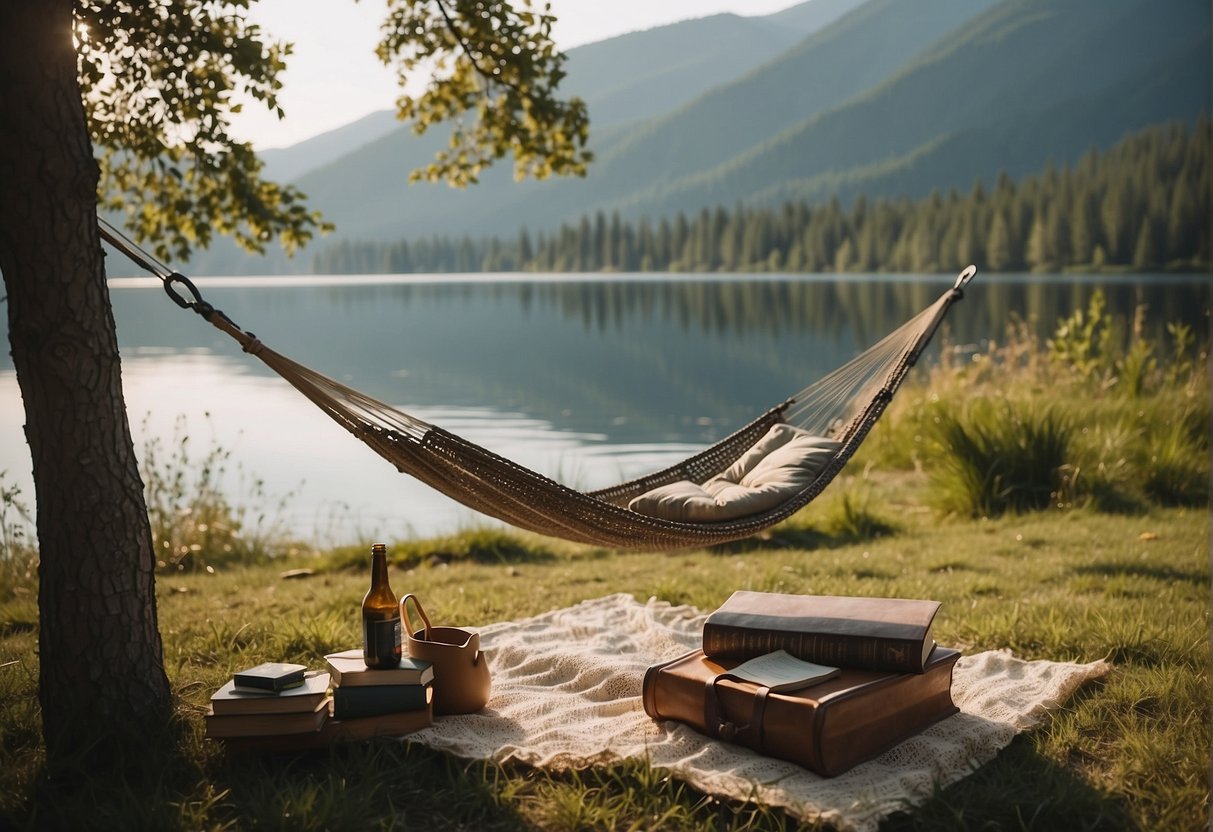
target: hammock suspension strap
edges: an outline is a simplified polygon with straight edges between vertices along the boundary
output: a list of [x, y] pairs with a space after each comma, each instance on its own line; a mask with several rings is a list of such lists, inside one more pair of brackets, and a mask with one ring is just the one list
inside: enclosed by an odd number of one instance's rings
[[166, 294], [180, 308], [193, 311], [230, 336], [240, 344], [244, 352], [257, 356], [263, 351], [264, 345], [253, 333], [243, 330], [223, 312], [205, 300], [196, 285], [187, 277], [179, 272], [170, 269], [148, 252], [137, 245], [104, 218], [99, 218], [99, 229], [102, 237], [134, 262], [161, 280]]

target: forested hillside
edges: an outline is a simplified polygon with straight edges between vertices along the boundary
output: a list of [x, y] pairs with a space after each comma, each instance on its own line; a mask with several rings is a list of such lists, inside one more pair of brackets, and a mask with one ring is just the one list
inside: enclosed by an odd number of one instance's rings
[[315, 270], [324, 273], [375, 273], [513, 271], [624, 271], [953, 272], [972, 262], [987, 271], [1131, 268], [1138, 271], [1208, 269], [1210, 265], [1210, 207], [1213, 131], [1205, 118], [1192, 129], [1180, 123], [1146, 129], [1105, 152], [1089, 151], [1075, 166], [1050, 167], [1017, 183], [1004, 173], [992, 183], [977, 182], [965, 196], [954, 190], [919, 200], [858, 198], [845, 210], [836, 199], [819, 206], [790, 201], [777, 208], [717, 207], [656, 222], [623, 220], [618, 213], [586, 215], [550, 234], [521, 232], [510, 238], [433, 237], [414, 242], [334, 244], [316, 258]]
[[[671, 215], [678, 210], [692, 211], [715, 201], [747, 200], [770, 181], [750, 173], [728, 174], [739, 161], [758, 154], [780, 169], [776, 176], [781, 181], [803, 169], [796, 160], [771, 157], [772, 141], [818, 114], [850, 111], [853, 101], [887, 81], [957, 27], [994, 4], [994, 0], [930, 0], [913, 4], [897, 0], [872, 0], [748, 74], [709, 90], [684, 106], [640, 124], [602, 149], [585, 180], [536, 183], [512, 195], [529, 223], [546, 225], [587, 210], [618, 210], [629, 217]], [[832, 138], [814, 145], [814, 152], [828, 159], [847, 146], [860, 147], [865, 137], [856, 135], [841, 143]], [[902, 147], [900, 139], [887, 135], [881, 140]], [[932, 107], [915, 96], [910, 106]], [[700, 189], [709, 194], [708, 202], [700, 202]]]
[[824, 200], [832, 196], [926, 196], [933, 188], [968, 188], [977, 176], [989, 180], [1005, 169], [1014, 179], [1041, 168], [1047, 160], [1073, 162], [1091, 147], [1107, 147], [1131, 131], [1175, 118], [1194, 118], [1209, 107], [1209, 7], [1187, 0], [1004, 0], [925, 49], [896, 74], [835, 109], [809, 115], [802, 122], [714, 168], [632, 196], [620, 210], [658, 216], [740, 198], [752, 205], [773, 197]]
[[[337, 230], [312, 246], [317, 253], [341, 244], [406, 242], [416, 252], [433, 247], [432, 237], [514, 239], [525, 225], [534, 258], [542, 231], [547, 249], [587, 215], [592, 229], [599, 215], [633, 226], [638, 239], [645, 221], [657, 237], [663, 221], [673, 230], [682, 214], [689, 229], [719, 205], [730, 216], [780, 211], [788, 203], [826, 209], [835, 199], [843, 216], [859, 196], [869, 205], [926, 199], [933, 191], [967, 193], [978, 179], [995, 189], [1001, 173], [1017, 183], [1054, 163], [1060, 170], [1149, 126], [1181, 121], [1191, 125], [1210, 112], [1213, 9], [1203, 0], [811, 0], [774, 15], [750, 18], [724, 14], [636, 32], [570, 50], [566, 93], [583, 95], [589, 108], [594, 161], [585, 179], [514, 182], [508, 164], [486, 171], [479, 184], [463, 191], [432, 183], [407, 184], [409, 171], [426, 163], [444, 140], [437, 131], [416, 137], [406, 124], [389, 131], [381, 116], [269, 155], [268, 164], [286, 172]], [[190, 265], [196, 274], [308, 272], [317, 261], [311, 251], [293, 261], [280, 254], [251, 259], [222, 244]], [[1128, 263], [1142, 222], [1134, 217], [1131, 243], [1110, 239], [1103, 249], [1107, 262]], [[805, 268], [833, 268], [834, 255], [801, 244]], [[652, 268], [690, 268], [680, 254], [652, 253]], [[751, 257], [728, 260], [736, 268], [758, 268]], [[784, 263], [796, 261], [791, 244], [783, 250]], [[1035, 265], [1024, 253], [1010, 267]], [[552, 255], [551, 268], [569, 260]]]

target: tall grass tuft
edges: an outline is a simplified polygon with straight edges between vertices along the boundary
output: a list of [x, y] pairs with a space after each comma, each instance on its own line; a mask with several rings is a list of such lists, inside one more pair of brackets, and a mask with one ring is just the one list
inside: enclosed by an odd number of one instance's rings
[[1142, 474], [1141, 488], [1154, 503], [1167, 506], [1200, 505], [1209, 502], [1210, 459], [1208, 446], [1195, 441], [1182, 422], [1173, 422], [1161, 429], [1150, 433], [1146, 445], [1145, 459], [1139, 464]]
[[1200, 505], [1208, 501], [1209, 489], [1209, 403], [1207, 390], [1201, 395], [1188, 395], [1186, 389], [1168, 389], [1138, 401], [1115, 396], [1096, 403], [1088, 401], [1072, 409], [1088, 416], [1082, 424], [1076, 454], [1082, 462], [1083, 477], [1082, 487], [1097, 510], [1141, 512], [1151, 505], [1173, 506]]
[[1088, 308], [1059, 321], [1052, 337], [1039, 341], [1022, 321], [1011, 321], [1003, 341], [963, 347], [946, 345], [927, 378], [917, 378], [905, 387], [856, 458], [856, 463], [879, 469], [925, 472], [931, 480], [937, 506], [960, 514], [982, 516], [1054, 505], [1079, 505], [1106, 512], [1142, 513], [1154, 506], [1196, 506], [1209, 500], [1210, 441], [1209, 348], [1188, 326], [1169, 324], [1166, 337], [1155, 342], [1146, 338], [1142, 308], [1127, 322], [1108, 315], [1101, 293], [1095, 292]]
[[935, 504], [944, 511], [975, 517], [993, 517], [1009, 512], [1017, 513], [1072, 503], [1076, 470], [1071, 458], [1074, 430], [1072, 423], [1052, 408], [1041, 410], [1028, 405], [982, 398], [957, 412], [943, 411], [938, 415], [932, 433], [942, 455], [930, 471], [930, 482]]
[[144, 443], [141, 458], [141, 470], [158, 567], [178, 571], [210, 570], [223, 565], [263, 562], [285, 553], [289, 536], [280, 519], [290, 494], [272, 502], [259, 478], [249, 476], [237, 462], [233, 468], [238, 484], [236, 500], [226, 488], [232, 452], [214, 443], [197, 455], [193, 450], [194, 439], [183, 415], [177, 419], [171, 443], [154, 436]]
[[15, 593], [28, 592], [37, 572], [38, 555], [32, 532], [33, 524], [30, 511], [21, 496], [21, 489], [7, 480], [7, 471], [0, 471], [0, 600], [9, 600]]
[[826, 511], [819, 521], [822, 530], [837, 541], [857, 542], [889, 536], [897, 532], [897, 525], [871, 508], [872, 500], [870, 492], [856, 493], [848, 490], [842, 492], [838, 500], [829, 505]]

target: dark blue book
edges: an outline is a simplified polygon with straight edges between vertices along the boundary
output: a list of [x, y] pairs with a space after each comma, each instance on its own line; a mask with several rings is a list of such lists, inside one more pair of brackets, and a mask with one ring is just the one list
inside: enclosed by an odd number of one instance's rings
[[267, 662], [234, 674], [232, 679], [236, 692], [275, 694], [304, 684], [306, 669], [304, 665], [276, 662]]
[[333, 717], [338, 720], [376, 716], [422, 709], [427, 706], [427, 685], [377, 685], [348, 687], [338, 686], [333, 689]]

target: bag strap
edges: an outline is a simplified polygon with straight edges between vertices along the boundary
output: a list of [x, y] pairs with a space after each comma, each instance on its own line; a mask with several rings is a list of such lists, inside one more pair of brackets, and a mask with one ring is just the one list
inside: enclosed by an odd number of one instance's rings
[[756, 686], [753, 697], [750, 719], [747, 724], [739, 725], [726, 719], [721, 708], [717, 688], [717, 682], [729, 676], [726, 672], [710, 678], [706, 684], [704, 708], [704, 726], [710, 736], [727, 741], [745, 745], [760, 753], [765, 753], [765, 736], [764, 725], [765, 709], [770, 688], [766, 686]]
[[424, 625], [424, 639], [428, 641], [431, 640], [431, 624], [418, 598], [414, 595], [410, 593], [404, 596], [400, 602], [400, 610], [406, 626], [408, 635], [412, 636], [416, 631], [409, 616], [407, 602], [411, 599]]

